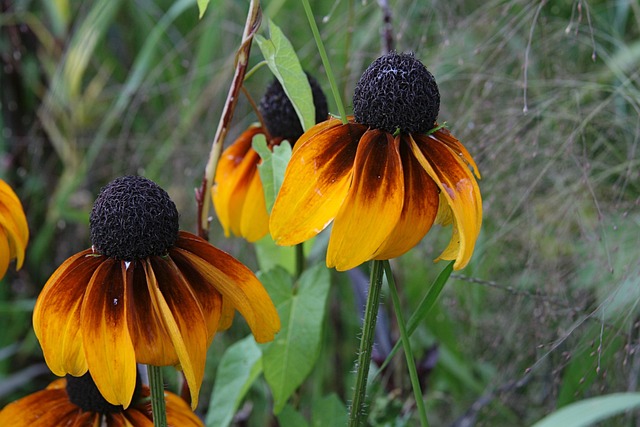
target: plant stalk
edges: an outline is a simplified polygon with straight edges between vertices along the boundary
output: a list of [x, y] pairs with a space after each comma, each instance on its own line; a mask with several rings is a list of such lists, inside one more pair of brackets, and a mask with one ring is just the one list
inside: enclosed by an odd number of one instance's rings
[[359, 353], [356, 368], [357, 366], [356, 380], [352, 402], [349, 415], [349, 427], [357, 427], [365, 424], [366, 415], [364, 408], [366, 397], [367, 380], [374, 341], [375, 330], [380, 299], [383, 275], [384, 270], [382, 261], [377, 260], [373, 260], [371, 266], [370, 285], [365, 309]]
[[422, 427], [428, 427], [428, 422], [425, 405], [414, 359], [408, 334], [406, 324], [403, 317], [401, 306], [395, 282], [389, 261], [385, 259], [384, 264], [385, 274], [389, 288], [400, 333], [411, 382]]
[[153, 420], [154, 427], [167, 427], [166, 406], [164, 392], [164, 387], [162, 371], [161, 367], [151, 365], [147, 365], [151, 395], [151, 400]]

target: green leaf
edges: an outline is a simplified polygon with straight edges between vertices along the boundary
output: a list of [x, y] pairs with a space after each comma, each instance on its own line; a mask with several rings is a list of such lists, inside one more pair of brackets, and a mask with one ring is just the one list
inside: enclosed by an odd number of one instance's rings
[[197, 0], [197, 3], [199, 11], [199, 18], [200, 20], [203, 16], [208, 6], [210, 0]]
[[348, 418], [346, 407], [345, 405], [335, 393], [329, 395], [320, 399], [314, 399], [312, 411], [312, 427], [337, 426], [343, 426], [347, 424]]
[[213, 391], [206, 420], [206, 426], [227, 426], [232, 421], [233, 417], [249, 388], [262, 371], [262, 365], [261, 352], [252, 335], [230, 346], [225, 352], [218, 367]]
[[281, 84], [285, 92], [292, 103], [304, 130], [310, 129], [315, 123], [315, 109], [312, 92], [309, 83], [291, 43], [277, 26], [269, 19], [269, 26], [270, 40], [256, 34], [255, 39], [271, 71]]
[[268, 148], [264, 134], [256, 134], [253, 139], [252, 146], [256, 152], [260, 155], [262, 162], [258, 165], [258, 169], [264, 190], [267, 210], [270, 214], [278, 192], [282, 184], [286, 167], [291, 157], [292, 150], [290, 144], [285, 141], [273, 147], [273, 152]]
[[533, 427], [577, 427], [588, 426], [600, 421], [640, 406], [640, 393], [617, 393], [586, 399], [566, 406], [547, 416], [533, 425]]
[[308, 427], [309, 425], [305, 418], [299, 413], [290, 405], [286, 404], [283, 409], [277, 416], [278, 422], [281, 427]]
[[259, 276], [277, 308], [282, 323], [281, 330], [273, 342], [263, 346], [263, 366], [265, 378], [272, 391], [274, 399], [274, 411], [277, 415], [284, 407], [288, 399], [310, 373], [318, 357], [326, 303], [330, 285], [329, 271], [322, 265], [318, 265], [302, 273], [296, 287], [292, 286], [294, 280], [284, 269], [279, 267]]

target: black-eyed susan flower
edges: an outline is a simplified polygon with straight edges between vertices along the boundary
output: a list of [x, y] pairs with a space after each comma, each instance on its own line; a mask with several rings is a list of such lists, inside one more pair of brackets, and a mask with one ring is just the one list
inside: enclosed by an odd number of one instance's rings
[[271, 341], [281, 325], [275, 307], [262, 285], [250, 270], [238, 261], [195, 235], [178, 230], [178, 213], [174, 204], [164, 190], [148, 179], [135, 176], [126, 176], [113, 181], [101, 190], [90, 215], [92, 247], [69, 258], [52, 274], [36, 302], [33, 318], [34, 329], [42, 347], [46, 362], [54, 374], [79, 376], [89, 372], [105, 399], [112, 404], [129, 407], [136, 383], [136, 363], [160, 366], [174, 365], [183, 370], [195, 409], [203, 376], [207, 349], [217, 330], [228, 328], [236, 309], [243, 315], [258, 342]]
[[389, 259], [404, 254], [422, 239], [434, 223], [453, 224], [453, 233], [450, 243], [438, 259], [455, 260], [454, 269], [463, 268], [469, 262], [482, 222], [481, 196], [474, 174], [480, 178], [476, 164], [466, 149], [448, 130], [436, 124], [440, 100], [439, 91], [434, 78], [424, 65], [411, 54], [389, 53], [375, 60], [362, 75], [356, 87], [353, 102], [354, 114], [345, 125], [340, 120], [332, 119], [312, 127], [298, 140], [271, 214], [270, 231], [277, 244], [284, 245], [297, 244], [316, 235], [333, 221], [326, 260], [329, 267], [344, 271], [372, 259]]
[[0, 179], [0, 279], [5, 275], [11, 260], [16, 259], [16, 268], [20, 269], [24, 261], [25, 252], [29, 236], [29, 232], [26, 218], [20, 201], [15, 193], [12, 189], [4, 180]]
[[[252, 139], [258, 134], [265, 134], [270, 149], [288, 139], [293, 145], [303, 132], [299, 119], [292, 104], [278, 80], [274, 79], [258, 105], [266, 130], [262, 126], [252, 125], [235, 140], [223, 153], [218, 164], [212, 194], [213, 202], [217, 215], [227, 237], [232, 233], [251, 242], [256, 241], [267, 235], [269, 228], [269, 217], [266, 206], [262, 184], [257, 167], [261, 160], [258, 154], [252, 147]], [[328, 115], [327, 102], [324, 93], [315, 79], [307, 74], [312, 91], [316, 114], [316, 122], [325, 120]]]
[[[47, 388], [20, 399], [8, 405], [0, 411], [0, 425], [15, 427], [50, 427], [54, 426], [95, 427], [153, 427], [151, 404], [149, 400], [150, 392], [148, 388], [138, 383], [131, 406], [125, 409], [120, 405], [111, 404], [104, 400], [88, 373], [80, 377], [69, 376], [53, 381]], [[165, 397], [168, 425], [172, 427], [202, 427], [203, 423], [191, 410], [184, 400], [172, 393], [165, 391]]]

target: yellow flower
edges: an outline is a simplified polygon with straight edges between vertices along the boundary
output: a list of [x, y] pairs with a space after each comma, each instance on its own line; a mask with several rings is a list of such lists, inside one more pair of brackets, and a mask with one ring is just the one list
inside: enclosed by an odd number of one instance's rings
[[103, 188], [94, 205], [90, 218], [92, 247], [69, 258], [52, 274], [36, 302], [33, 318], [34, 329], [42, 347], [46, 362], [54, 374], [80, 376], [89, 371], [102, 395], [110, 403], [127, 407], [131, 401], [136, 379], [136, 362], [158, 366], [174, 365], [182, 369], [191, 392], [192, 406], [196, 407], [203, 376], [207, 349], [217, 330], [229, 328], [235, 309], [243, 315], [258, 342], [271, 341], [280, 327], [280, 321], [272, 301], [254, 274], [240, 262], [195, 235], [178, 230], [178, 213], [167, 193], [151, 181], [141, 177], [127, 176], [113, 181]]
[[[10, 404], [0, 411], [0, 425], [15, 427], [89, 426], [96, 427], [119, 427], [123, 426], [136, 427], [153, 427], [153, 420], [149, 398], [150, 392], [146, 386], [139, 387], [139, 396], [128, 409], [110, 404], [101, 397], [89, 374], [78, 378], [70, 376], [66, 379], [59, 379], [52, 382], [46, 389], [33, 393]], [[203, 423], [180, 397], [165, 390], [165, 397], [168, 425], [175, 427], [203, 427]]]
[[464, 146], [447, 130], [436, 125], [440, 99], [438, 88], [433, 77], [422, 63], [411, 54], [390, 53], [379, 58], [370, 65], [357, 84], [353, 100], [354, 114], [345, 125], [340, 120], [332, 119], [312, 127], [298, 140], [270, 217], [270, 231], [277, 244], [294, 245], [313, 237], [333, 222], [326, 258], [327, 266], [346, 271], [372, 259], [388, 259], [402, 255], [418, 243], [435, 223], [454, 225], [450, 243], [438, 259], [455, 260], [454, 269], [464, 268], [470, 260], [482, 223], [482, 202], [477, 182], [470, 167], [480, 179], [476, 164]]
[[[256, 241], [267, 235], [269, 228], [269, 217], [266, 207], [263, 188], [257, 167], [261, 160], [259, 155], [252, 147], [252, 139], [259, 134], [264, 134], [270, 149], [279, 144], [285, 139], [293, 143], [302, 135], [303, 131], [298, 117], [291, 102], [278, 81], [274, 79], [261, 100], [259, 107], [266, 129], [261, 126], [252, 125], [235, 140], [223, 153], [218, 164], [212, 195], [213, 203], [218, 217], [227, 237], [232, 233], [251, 242]], [[326, 99], [317, 81], [311, 76], [307, 74], [312, 91], [316, 112], [316, 121], [322, 121], [327, 118], [328, 110]]]
[[11, 260], [16, 259], [16, 268], [21, 269], [24, 260], [25, 250], [28, 242], [29, 234], [27, 221], [20, 201], [15, 193], [6, 182], [0, 179], [0, 279], [5, 275]]

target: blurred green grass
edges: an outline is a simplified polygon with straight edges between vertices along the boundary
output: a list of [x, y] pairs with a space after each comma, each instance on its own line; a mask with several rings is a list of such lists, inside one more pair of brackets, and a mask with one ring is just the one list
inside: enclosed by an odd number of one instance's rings
[[[391, 0], [397, 50], [413, 50], [437, 78], [442, 96], [441, 118], [472, 153], [481, 169], [485, 216], [481, 237], [471, 265], [452, 278], [437, 308], [413, 338], [418, 361], [435, 344], [439, 350], [438, 365], [428, 376], [426, 393], [431, 422], [438, 426], [471, 419], [478, 425], [525, 425], [572, 401], [605, 393], [637, 390], [640, 361], [638, 357], [640, 206], [640, 7], [635, 1], [587, 1], [465, 0], [447, 1]], [[100, 186], [122, 174], [142, 174], [164, 186], [179, 207], [182, 229], [195, 230], [194, 188], [200, 183], [206, 157], [225, 98], [246, 13], [244, 3], [212, 0], [201, 22], [194, 1], [159, 1], [35, 2], [2, 2], [0, 50], [2, 57], [1, 177], [10, 181], [25, 205], [32, 235], [25, 267], [6, 276], [0, 288], [0, 383], [43, 361], [29, 321], [33, 302], [50, 273], [68, 256], [88, 246], [88, 212]], [[311, 1], [347, 106], [359, 75], [381, 51], [380, 26], [382, 15], [375, 1]], [[345, 402], [349, 397], [348, 375], [355, 359], [358, 328], [349, 282], [336, 273], [330, 304], [332, 323], [325, 326], [323, 357], [300, 393], [300, 399], [335, 391]], [[407, 313], [411, 313], [442, 266], [431, 262], [443, 247], [450, 231], [436, 229], [412, 252], [393, 262]], [[265, 14], [280, 26], [294, 45], [306, 70], [313, 70], [330, 95], [317, 51], [299, 1], [264, 1]], [[401, 357], [395, 357], [392, 370], [372, 390], [373, 419], [395, 426], [412, 410], [412, 396]], [[215, 369], [224, 348], [247, 332], [240, 323], [213, 342], [203, 396], [211, 390]], [[238, 239], [225, 239], [213, 219], [211, 241], [256, 268], [254, 249]], [[46, 384], [50, 376], [24, 377], [0, 396], [0, 406]], [[251, 425], [265, 425], [271, 417], [264, 387], [253, 387]], [[229, 139], [238, 135], [255, 117], [244, 97], [238, 105]], [[264, 66], [245, 83], [249, 92], [258, 100], [271, 77]], [[252, 49], [252, 65], [260, 60], [259, 51]]]

